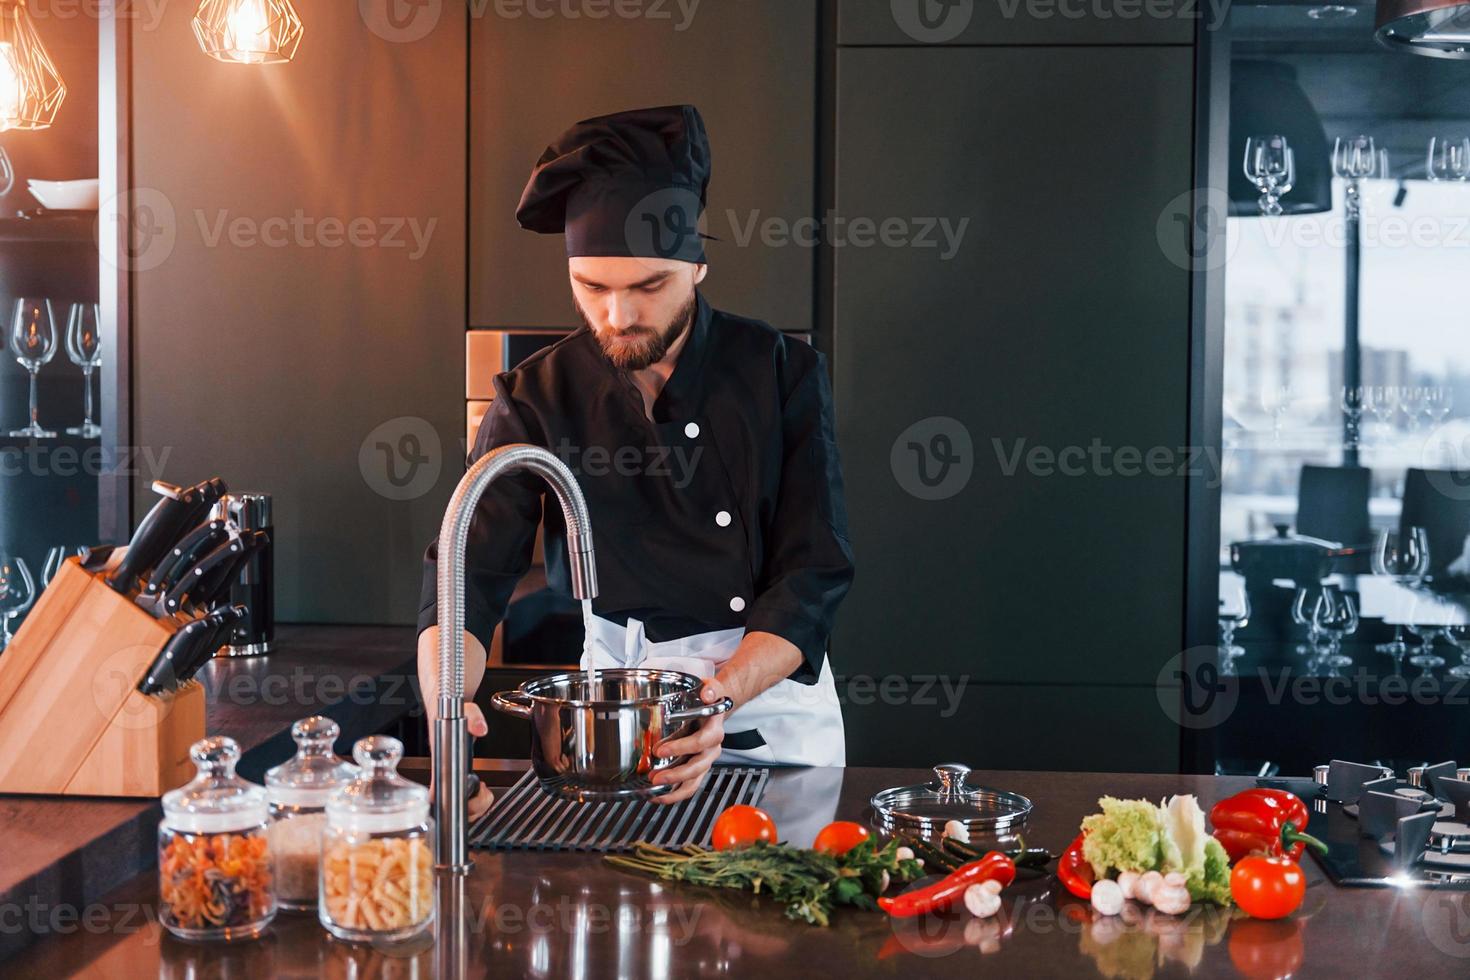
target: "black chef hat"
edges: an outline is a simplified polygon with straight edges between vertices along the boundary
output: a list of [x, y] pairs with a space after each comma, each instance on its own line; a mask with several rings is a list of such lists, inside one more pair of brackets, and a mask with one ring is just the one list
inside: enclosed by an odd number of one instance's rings
[[627, 256], [676, 259], [698, 263], [706, 262], [698, 221], [704, 209], [711, 168], [709, 144], [701, 115], [693, 105], [677, 105], [627, 111], [580, 121], [544, 150], [524, 190], [515, 216], [522, 227], [539, 233], [565, 233], [568, 256]]

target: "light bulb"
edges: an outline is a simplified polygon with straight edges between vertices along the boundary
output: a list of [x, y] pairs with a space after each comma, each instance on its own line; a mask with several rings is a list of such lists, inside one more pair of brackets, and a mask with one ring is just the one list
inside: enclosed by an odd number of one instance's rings
[[236, 54], [237, 60], [249, 63], [261, 60], [261, 56], [272, 50], [269, 19], [263, 0], [239, 0], [228, 15], [226, 31], [228, 40], [227, 47]]

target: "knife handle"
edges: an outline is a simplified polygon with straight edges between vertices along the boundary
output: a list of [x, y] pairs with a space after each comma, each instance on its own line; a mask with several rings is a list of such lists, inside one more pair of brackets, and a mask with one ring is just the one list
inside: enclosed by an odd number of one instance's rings
[[145, 594], [152, 596], [168, 593], [177, 582], [178, 577], [187, 569], [191, 567], [209, 550], [221, 543], [227, 531], [227, 521], [216, 519], [200, 525], [183, 538], [155, 567], [144, 590]]
[[269, 535], [266, 531], [242, 532], [242, 539], [245, 543], [245, 547], [232, 565], [227, 568], [221, 568], [208, 577], [207, 581], [201, 582], [197, 591], [189, 596], [189, 600], [206, 608], [213, 608], [223, 602], [229, 601], [233, 586], [255, 554], [261, 550], [269, 540]]
[[206, 625], [203, 620], [196, 620], [185, 625], [175, 632], [150, 664], [144, 678], [137, 687], [141, 693], [151, 695], [178, 688], [180, 681], [181, 668], [192, 658], [195, 643], [203, 638]]
[[246, 542], [243, 537], [236, 537], [219, 546], [194, 565], [182, 573], [176, 583], [163, 598], [159, 611], [165, 615], [179, 612], [186, 596], [203, 597], [203, 583], [213, 581], [211, 577], [223, 565], [233, 566], [241, 553], [245, 550]]
[[107, 584], [117, 592], [124, 595], [130, 594], [139, 577], [148, 571], [163, 554], [179, 532], [182, 520], [194, 505], [190, 492], [158, 481], [153, 484], [155, 491], [163, 494], [163, 498], [156, 502], [138, 526], [120, 563], [106, 580]]
[[238, 622], [244, 618], [247, 613], [246, 607], [238, 605], [213, 612], [198, 621], [205, 624], [206, 633], [192, 649], [192, 656], [188, 656], [178, 673], [178, 683], [181, 684], [191, 679], [213, 658], [215, 653], [225, 644], [227, 636]]

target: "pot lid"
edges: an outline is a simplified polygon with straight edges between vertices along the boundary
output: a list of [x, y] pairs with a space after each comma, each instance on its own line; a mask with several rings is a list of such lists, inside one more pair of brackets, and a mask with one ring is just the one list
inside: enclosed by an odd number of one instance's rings
[[969, 767], [955, 763], [934, 766], [935, 780], [929, 783], [885, 789], [874, 795], [869, 802], [886, 831], [905, 830], [918, 833], [925, 837], [938, 836], [950, 820], [960, 821], [971, 832], [994, 835], [1014, 832], [1023, 827], [1032, 809], [1032, 802], [1020, 794], [991, 788], [968, 785]]

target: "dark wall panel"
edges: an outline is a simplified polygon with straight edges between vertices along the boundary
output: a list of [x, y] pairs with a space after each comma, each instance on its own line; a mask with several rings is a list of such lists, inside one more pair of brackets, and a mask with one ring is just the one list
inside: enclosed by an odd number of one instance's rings
[[[845, 49], [839, 55], [837, 203], [842, 214], [969, 224], [949, 261], [941, 248], [881, 247], [838, 249], [836, 259], [835, 392], [858, 574], [833, 640], [840, 673], [937, 672], [968, 675], [981, 684], [1071, 686], [1150, 685], [1181, 639], [1185, 480], [1171, 475], [1119, 475], [1119, 450], [1171, 453], [1187, 441], [1189, 279], [1160, 248], [1159, 217], [1190, 180], [1191, 51], [1165, 48]], [[850, 754], [856, 763], [893, 751], [895, 738], [914, 751], [930, 736], [891, 725], [883, 706], [848, 709]], [[1154, 764], [1160, 757], [1102, 741], [1074, 764], [1113, 769]], [[922, 499], [918, 452], [936, 478], [939, 453], [955, 456], [946, 499]], [[1118, 719], [1126, 704], [1103, 689], [1086, 698], [1099, 719]], [[962, 709], [978, 744], [986, 729], [983, 698], [971, 697]], [[1178, 736], [1158, 709], [1145, 720], [1174, 751]], [[1030, 455], [1036, 449], [1058, 455], [1072, 446], [1066, 473]], [[1056, 724], [1041, 711], [1037, 729]]]
[[1153, 44], [1192, 44], [1196, 22], [1217, 20], [1215, 10], [1222, 0], [836, 0], [839, 6], [839, 43], [847, 45]]
[[[308, 28], [294, 63], [260, 68], [216, 63], [202, 54], [189, 28], [194, 5], [169, 5], [158, 28], [134, 32], [135, 179], [150, 228], [163, 231], [138, 254], [135, 300], [135, 439], [164, 462], [160, 473], [141, 472], [138, 509], [151, 504], [146, 476], [189, 482], [217, 473], [237, 487], [276, 495], [278, 607], [282, 620], [409, 622], [417, 609], [421, 549], [434, 534], [462, 461], [465, 258], [465, 18], [446, 16], [422, 39], [397, 42], [369, 29], [354, 3], [310, 4]], [[418, 436], [424, 485], [392, 486], [378, 441], [397, 453], [406, 434]], [[360, 467], [360, 452], [377, 426], [402, 418], [369, 441]], [[409, 477], [411, 463], [400, 455], [398, 477]], [[342, 232], [356, 220], [355, 242]]]
[[706, 0], [696, 5], [631, 5], [657, 17], [476, 16], [471, 24], [471, 230], [470, 315], [472, 326], [561, 326], [575, 323], [562, 238], [521, 231], [513, 216], [525, 182], [542, 149], [570, 124], [582, 118], [630, 108], [688, 102], [699, 107], [709, 130], [714, 160], [706, 230], [722, 241], [706, 243], [712, 269], [702, 289], [714, 305], [791, 330], [812, 330], [813, 249], [784, 241], [778, 231], [814, 214], [817, 3], [813, 0]]

